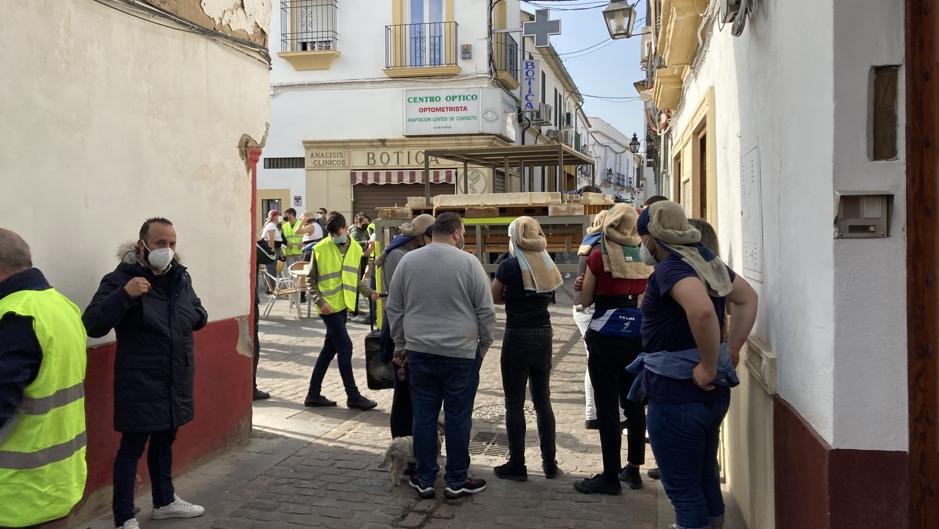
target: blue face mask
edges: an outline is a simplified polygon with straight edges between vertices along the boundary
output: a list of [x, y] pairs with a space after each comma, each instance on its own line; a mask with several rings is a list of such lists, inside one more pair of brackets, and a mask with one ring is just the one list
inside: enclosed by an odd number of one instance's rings
[[348, 240], [348, 239], [347, 235], [340, 235], [332, 237], [333, 242], [338, 245], [340, 245], [345, 244]]

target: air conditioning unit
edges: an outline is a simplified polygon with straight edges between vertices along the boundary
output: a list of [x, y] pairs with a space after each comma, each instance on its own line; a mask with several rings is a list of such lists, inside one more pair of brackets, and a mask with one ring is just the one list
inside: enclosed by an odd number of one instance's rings
[[574, 134], [572, 130], [564, 130], [563, 133], [563, 143], [569, 146], [573, 146], [574, 138]]
[[531, 125], [546, 125], [551, 123], [552, 111], [552, 107], [546, 103], [541, 103], [538, 108], [539, 109], [531, 114]]
[[560, 131], [557, 129], [553, 129], [553, 128], [548, 130], [544, 133], [545, 135], [548, 139], [556, 142], [559, 141], [560, 135]]

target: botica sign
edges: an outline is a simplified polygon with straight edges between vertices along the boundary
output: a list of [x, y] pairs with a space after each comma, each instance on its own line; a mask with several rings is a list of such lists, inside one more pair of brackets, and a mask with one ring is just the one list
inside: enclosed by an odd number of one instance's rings
[[[425, 162], [425, 154], [423, 150], [415, 150], [400, 149], [396, 150], [370, 150], [364, 151], [365, 160], [363, 164], [356, 163], [358, 167], [402, 167], [423, 166]], [[439, 161], [435, 157], [431, 156], [429, 160], [431, 165], [438, 165]]]

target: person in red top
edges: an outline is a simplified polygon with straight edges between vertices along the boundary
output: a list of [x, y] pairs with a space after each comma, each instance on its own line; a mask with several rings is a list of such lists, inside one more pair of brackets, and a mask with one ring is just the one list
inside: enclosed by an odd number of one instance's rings
[[[624, 370], [643, 350], [640, 333], [641, 313], [637, 307], [652, 269], [643, 263], [640, 257], [640, 239], [636, 226], [638, 215], [634, 208], [626, 204], [618, 204], [611, 209], [604, 220], [603, 235], [600, 245], [592, 251], [587, 260], [587, 268], [579, 298], [583, 306], [595, 305], [594, 313], [585, 336], [588, 352], [588, 368], [594, 391], [603, 459], [603, 473], [574, 484], [575, 489], [583, 493], [620, 494], [622, 480], [633, 489], [643, 488], [639, 467], [644, 463], [645, 447], [645, 414], [643, 404], [627, 400], [627, 395], [635, 377]], [[627, 418], [628, 466], [621, 468], [622, 433], [619, 418], [620, 405]]]

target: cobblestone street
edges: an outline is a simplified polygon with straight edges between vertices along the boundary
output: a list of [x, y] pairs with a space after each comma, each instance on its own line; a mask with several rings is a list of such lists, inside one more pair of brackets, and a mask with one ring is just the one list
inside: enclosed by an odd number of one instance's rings
[[[504, 462], [507, 452], [499, 361], [501, 343], [497, 340], [484, 362], [475, 406], [471, 450], [473, 475], [487, 480], [490, 486], [483, 493], [454, 502], [443, 498], [442, 476], [437, 482], [437, 500], [419, 500], [406, 483], [389, 491], [387, 472], [379, 467], [389, 440], [390, 390], [368, 391], [365, 387], [363, 340], [369, 329], [367, 325], [348, 324], [355, 347], [354, 366], [357, 381], [364, 394], [380, 402], [377, 409], [366, 412], [346, 410], [340, 377], [334, 363], [327, 375], [322, 394], [340, 403], [337, 408], [309, 409], [302, 406], [312, 368], [325, 331], [317, 318], [298, 320], [287, 310], [286, 302], [279, 301], [270, 319], [261, 321], [262, 355], [258, 374], [260, 387], [272, 393], [272, 399], [254, 405], [254, 432], [249, 442], [175, 479], [177, 491], [185, 499], [207, 506], [206, 516], [192, 520], [150, 521], [149, 491], [138, 496], [141, 526], [168, 528], [271, 529], [291, 526], [345, 529], [374, 529], [392, 527], [437, 529], [472, 528], [621, 528], [654, 529], [670, 524], [671, 509], [659, 484], [646, 478], [644, 471], [653, 466], [650, 449], [643, 472], [646, 488], [635, 492], [625, 487], [621, 496], [582, 495], [573, 490], [572, 482], [600, 471], [599, 437], [595, 431], [584, 430], [583, 396], [584, 348], [565, 302], [552, 307], [555, 346], [552, 399], [557, 419], [558, 461], [563, 473], [555, 480], [546, 480], [541, 472], [533, 410], [529, 409], [528, 441], [529, 481], [521, 483], [496, 479], [491, 467]], [[110, 515], [96, 520], [93, 529], [112, 527]], [[504, 312], [499, 308], [498, 336], [504, 330]]]

